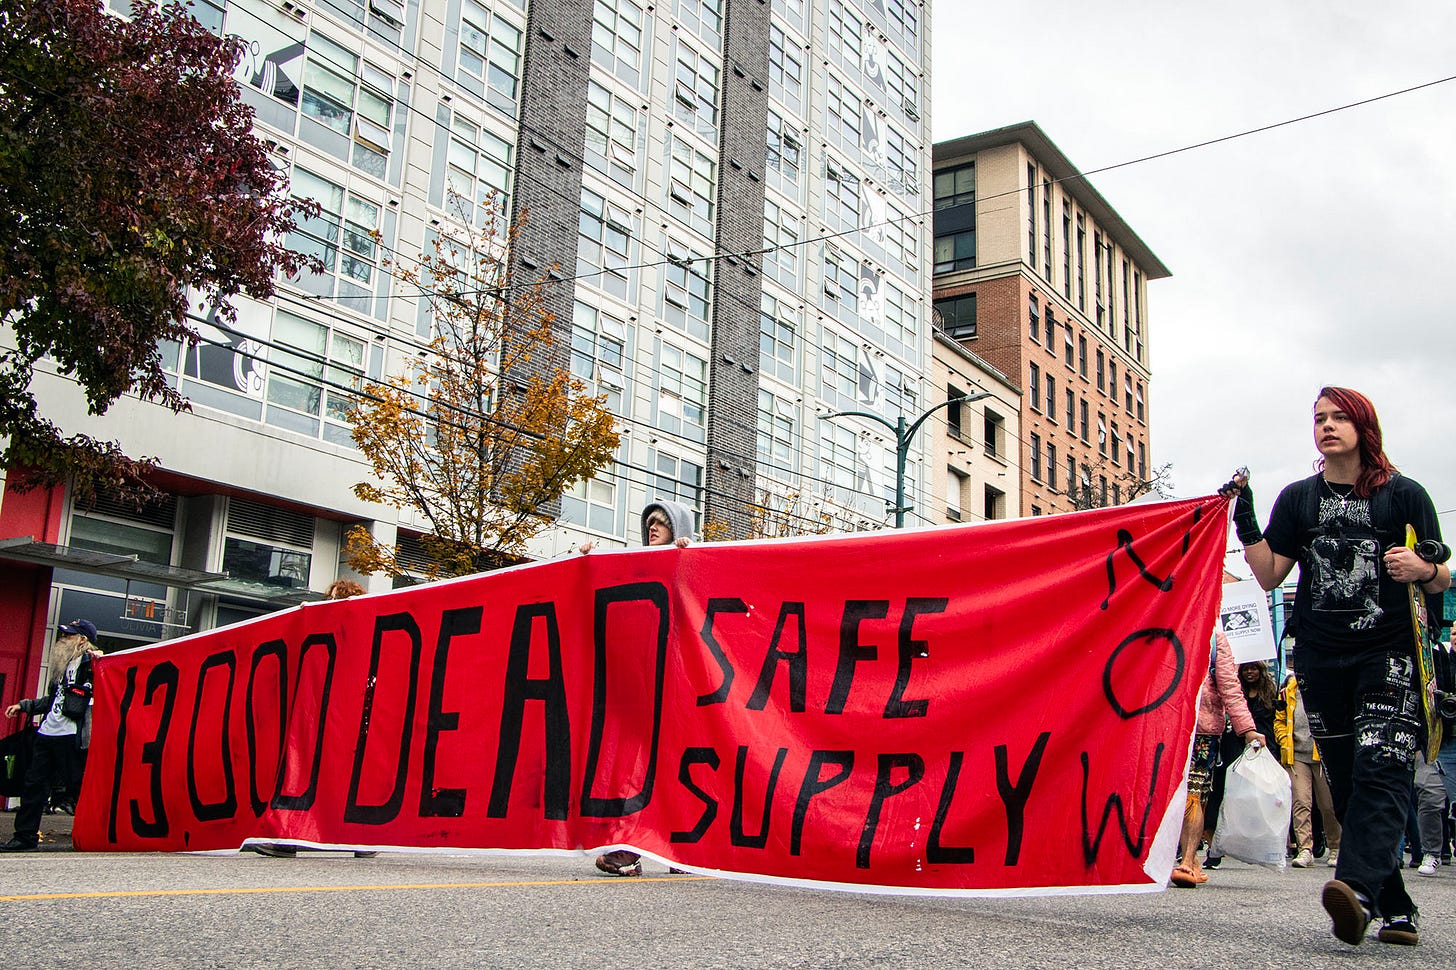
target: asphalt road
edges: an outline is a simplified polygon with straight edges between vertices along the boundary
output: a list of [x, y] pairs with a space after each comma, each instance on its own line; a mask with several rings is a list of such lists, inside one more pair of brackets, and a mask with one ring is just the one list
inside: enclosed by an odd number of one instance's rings
[[651, 862], [643, 878], [627, 879], [599, 875], [586, 857], [384, 854], [368, 860], [333, 852], [308, 853], [291, 860], [242, 855], [85, 854], [66, 851], [63, 835], [51, 851], [0, 856], [0, 953], [10, 966], [133, 967], [797, 967], [1154, 968], [1208, 967], [1267, 968], [1366, 966], [1456, 967], [1456, 867], [1428, 879], [1409, 872], [1413, 894], [1423, 909], [1422, 945], [1415, 950], [1368, 941], [1356, 950], [1332, 938], [1317, 895], [1332, 871], [1324, 867], [1275, 873], [1228, 861], [1203, 888], [1150, 894], [1000, 899], [875, 896], [794, 889], [669, 873]]

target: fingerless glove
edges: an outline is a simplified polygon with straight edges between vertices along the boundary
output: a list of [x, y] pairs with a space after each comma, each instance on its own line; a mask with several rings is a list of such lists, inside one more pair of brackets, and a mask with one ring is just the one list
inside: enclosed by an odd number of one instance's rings
[[1237, 536], [1242, 545], [1252, 545], [1264, 539], [1254, 509], [1251, 486], [1245, 483], [1234, 500], [1233, 519]]

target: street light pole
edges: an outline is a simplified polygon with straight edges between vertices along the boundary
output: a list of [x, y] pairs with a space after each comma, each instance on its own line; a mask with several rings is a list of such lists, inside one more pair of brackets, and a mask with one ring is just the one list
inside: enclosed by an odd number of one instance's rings
[[896, 488], [894, 512], [896, 529], [903, 528], [905, 514], [912, 509], [905, 504], [905, 472], [909, 447], [915, 434], [927, 419], [937, 411], [953, 404], [974, 402], [991, 396], [990, 392], [983, 391], [948, 399], [926, 410], [907, 426], [905, 417], [901, 414], [893, 424], [879, 415], [863, 411], [841, 411], [824, 415], [825, 419], [852, 416], [866, 418], [885, 426], [896, 438]]

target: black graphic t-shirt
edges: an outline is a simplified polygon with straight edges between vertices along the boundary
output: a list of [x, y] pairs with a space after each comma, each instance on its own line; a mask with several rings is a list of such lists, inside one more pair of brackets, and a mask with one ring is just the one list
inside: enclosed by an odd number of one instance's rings
[[1383, 554], [1391, 545], [1404, 545], [1406, 523], [1413, 526], [1419, 539], [1440, 538], [1439, 525], [1431, 499], [1417, 482], [1399, 475], [1382, 488], [1389, 490], [1388, 514], [1383, 522], [1373, 522], [1374, 501], [1353, 497], [1353, 486], [1328, 483], [1318, 474], [1285, 487], [1275, 502], [1265, 537], [1274, 553], [1298, 560], [1300, 568], [1295, 604], [1296, 639], [1323, 646], [1356, 649], [1409, 646], [1413, 640], [1407, 585], [1391, 580], [1384, 567]]

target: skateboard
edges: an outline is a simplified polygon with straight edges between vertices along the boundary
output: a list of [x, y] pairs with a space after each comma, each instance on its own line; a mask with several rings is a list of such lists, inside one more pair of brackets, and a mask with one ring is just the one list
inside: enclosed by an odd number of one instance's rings
[[[1441, 746], [1442, 722], [1436, 710], [1434, 663], [1431, 640], [1428, 634], [1428, 621], [1425, 595], [1420, 589], [1420, 583], [1407, 583], [1410, 603], [1421, 699], [1426, 730], [1426, 760], [1433, 764]], [[1405, 535], [1405, 547], [1414, 550], [1418, 539], [1413, 527], [1407, 523]]]

